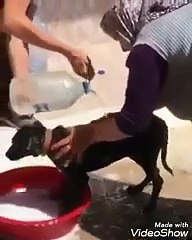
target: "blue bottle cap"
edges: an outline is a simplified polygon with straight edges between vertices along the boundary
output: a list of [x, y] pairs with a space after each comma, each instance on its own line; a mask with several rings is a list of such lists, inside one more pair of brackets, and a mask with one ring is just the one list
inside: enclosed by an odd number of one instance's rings
[[101, 69], [100, 70], [99, 69], [97, 73], [100, 75], [104, 75], [105, 74], [105, 70]]

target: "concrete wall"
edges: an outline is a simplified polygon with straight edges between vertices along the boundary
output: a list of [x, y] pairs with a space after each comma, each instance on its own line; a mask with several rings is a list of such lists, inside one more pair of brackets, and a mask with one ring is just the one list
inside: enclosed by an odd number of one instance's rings
[[96, 43], [106, 40], [106, 36], [104, 35], [99, 27], [99, 22], [104, 12], [110, 8], [115, 2], [115, 0], [61, 0], [49, 1], [49, 3], [45, 0], [38, 0], [38, 8], [37, 15], [40, 16], [43, 22], [48, 23], [51, 31], [58, 37], [69, 41], [74, 43], [81, 44], [82, 41]]

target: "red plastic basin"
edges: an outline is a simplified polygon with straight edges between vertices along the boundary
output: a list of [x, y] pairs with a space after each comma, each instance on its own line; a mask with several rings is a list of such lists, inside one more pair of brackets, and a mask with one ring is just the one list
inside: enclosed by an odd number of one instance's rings
[[[70, 232], [73, 228], [77, 222], [80, 216], [86, 209], [90, 205], [91, 197], [91, 192], [89, 186], [87, 186], [81, 205], [69, 213], [65, 215], [58, 216], [56, 219], [52, 219], [47, 221], [33, 221], [29, 222], [21, 221], [5, 218], [0, 216], [0, 233], [6, 235], [10, 235], [14, 237], [18, 240], [46, 240], [58, 238]], [[54, 167], [39, 166], [37, 167], [28, 167], [20, 168], [8, 171], [0, 174], [0, 196], [10, 192], [24, 187], [28, 189], [33, 188], [55, 189], [59, 189], [61, 185], [60, 184], [67, 179]]]

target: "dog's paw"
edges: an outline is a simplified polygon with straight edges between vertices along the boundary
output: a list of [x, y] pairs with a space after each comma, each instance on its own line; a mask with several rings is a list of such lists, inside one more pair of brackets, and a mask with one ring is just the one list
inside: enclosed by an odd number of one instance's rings
[[130, 195], [135, 195], [141, 193], [143, 189], [144, 188], [139, 185], [130, 185], [127, 189], [127, 193]]

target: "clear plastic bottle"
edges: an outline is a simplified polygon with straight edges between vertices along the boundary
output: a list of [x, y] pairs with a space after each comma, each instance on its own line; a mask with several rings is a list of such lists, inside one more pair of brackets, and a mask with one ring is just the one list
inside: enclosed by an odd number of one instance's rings
[[81, 96], [90, 92], [94, 92], [90, 88], [88, 81], [82, 81], [73, 77], [69, 74], [63, 71], [58, 72], [46, 72], [31, 74], [29, 78], [25, 81], [33, 94], [33, 98], [29, 101], [24, 101], [22, 97], [18, 97], [17, 93], [18, 85], [23, 83], [16, 79], [12, 79], [10, 86], [10, 101], [11, 107], [17, 114], [22, 115], [27, 115], [36, 113], [41, 112], [45, 112], [64, 109], [68, 108], [74, 104]]

